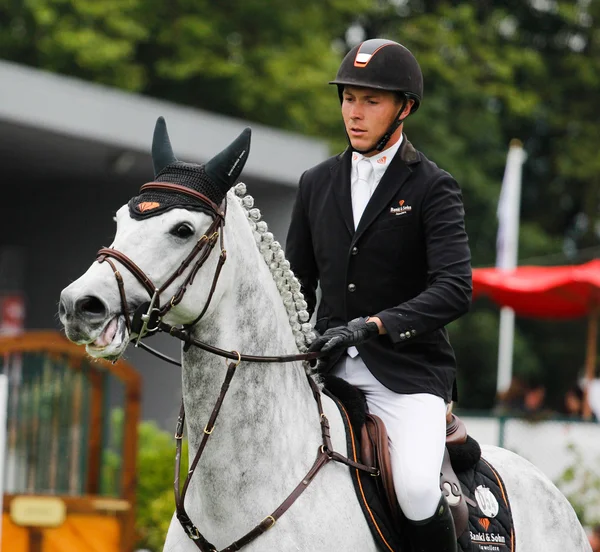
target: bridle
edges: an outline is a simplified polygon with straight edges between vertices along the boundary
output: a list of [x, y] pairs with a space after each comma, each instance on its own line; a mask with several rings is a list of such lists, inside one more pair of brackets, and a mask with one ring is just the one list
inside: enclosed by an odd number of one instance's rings
[[[151, 323], [156, 324], [174, 307], [181, 302], [186, 290], [192, 283], [198, 271], [207, 260], [218, 239], [220, 239], [221, 251], [208, 298], [202, 310], [195, 320], [185, 326], [192, 327], [203, 317], [210, 303], [222, 268], [226, 260], [226, 251], [224, 247], [223, 229], [225, 224], [226, 204], [225, 199], [220, 207], [204, 195], [190, 188], [177, 184], [162, 182], [153, 182], [142, 185], [139, 193], [149, 190], [161, 190], [182, 193], [199, 200], [207, 209], [213, 220], [207, 231], [200, 237], [192, 250], [180, 265], [160, 287], [156, 286], [140, 267], [126, 255], [113, 248], [101, 248], [96, 255], [98, 263], [108, 262], [116, 278], [127, 330], [132, 331], [131, 319], [124, 287], [123, 279], [111, 257], [119, 261], [133, 275], [149, 294], [151, 302], [142, 304], [138, 310], [143, 324], [141, 328], [136, 328], [138, 335], [137, 343], [148, 333], [152, 333], [158, 330], [158, 326], [149, 327]], [[177, 291], [164, 306], [160, 307], [160, 296], [177, 278], [181, 276], [195, 259], [194, 264]]]
[[[168, 362], [179, 365], [180, 363], [140, 343], [142, 338], [158, 331], [166, 332], [184, 342], [184, 352], [193, 346], [234, 361], [230, 363], [219, 395], [206, 425], [196, 454], [190, 466], [182, 488], [180, 486], [180, 472], [183, 434], [185, 422], [185, 409], [182, 401], [175, 434], [176, 448], [174, 488], [177, 518], [188, 536], [196, 545], [201, 552], [218, 552], [215, 546], [206, 539], [191, 520], [185, 510], [184, 501], [191, 479], [214, 428], [216, 420], [236, 370], [241, 361], [261, 362], [286, 362], [314, 360], [320, 356], [319, 352], [314, 352], [277, 356], [263, 356], [247, 355], [214, 347], [192, 337], [190, 333], [191, 328], [203, 318], [210, 304], [223, 266], [227, 258], [224, 243], [223, 231], [225, 223], [226, 197], [219, 207], [205, 195], [181, 185], [163, 182], [152, 182], [143, 185], [139, 191], [160, 190], [182, 193], [199, 200], [209, 213], [213, 220], [207, 231], [201, 236], [190, 253], [160, 287], [156, 286], [140, 267], [126, 255], [113, 248], [101, 248], [96, 257], [99, 263], [108, 262], [116, 279], [127, 329], [138, 333], [136, 344]], [[316, 459], [306, 475], [280, 506], [250, 531], [220, 552], [236, 552], [274, 526], [276, 522], [300, 496], [323, 466], [333, 460], [376, 476], [380, 475], [378, 469], [354, 461], [334, 451], [331, 439], [329, 422], [323, 410], [320, 390], [311, 377], [306, 375], [318, 408], [323, 443], [318, 450]], [[180, 303], [199, 270], [208, 258], [218, 240], [221, 250], [206, 303], [196, 318], [181, 328], [167, 324], [161, 320], [173, 307]], [[123, 265], [149, 293], [150, 301], [141, 305], [131, 319], [122, 277], [114, 261]], [[160, 295], [179, 277], [192, 266], [178, 289], [167, 303], [160, 305]]]

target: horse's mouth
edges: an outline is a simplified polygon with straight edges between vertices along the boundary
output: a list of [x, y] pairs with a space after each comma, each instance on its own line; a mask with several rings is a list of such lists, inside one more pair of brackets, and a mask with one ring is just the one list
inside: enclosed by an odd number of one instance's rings
[[110, 319], [96, 339], [86, 345], [86, 349], [89, 355], [97, 358], [101, 357], [104, 358], [117, 359], [127, 346], [128, 338], [124, 315], [120, 314]]

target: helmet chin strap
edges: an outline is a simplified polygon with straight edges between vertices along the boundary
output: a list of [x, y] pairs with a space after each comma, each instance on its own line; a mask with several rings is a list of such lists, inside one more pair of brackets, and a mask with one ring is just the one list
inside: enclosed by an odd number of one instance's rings
[[383, 151], [393, 134], [404, 121], [407, 117], [400, 118], [408, 102], [408, 97], [404, 95], [403, 103], [394, 120], [380, 139], [376, 143], [374, 147], [364, 150], [360, 150], [353, 147], [350, 138], [346, 132], [347, 139], [352, 150], [364, 155], [376, 151]]

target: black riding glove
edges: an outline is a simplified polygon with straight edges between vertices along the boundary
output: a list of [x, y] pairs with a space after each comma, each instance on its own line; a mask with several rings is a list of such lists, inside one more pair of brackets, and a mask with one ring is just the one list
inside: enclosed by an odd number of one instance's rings
[[326, 371], [331, 368], [340, 357], [343, 352], [349, 347], [361, 344], [379, 333], [378, 325], [374, 322], [367, 322], [365, 318], [357, 318], [350, 321], [347, 326], [340, 326], [326, 330], [323, 334], [317, 337], [312, 343], [309, 348], [309, 352], [321, 351], [325, 355], [319, 359], [317, 367], [318, 371]]

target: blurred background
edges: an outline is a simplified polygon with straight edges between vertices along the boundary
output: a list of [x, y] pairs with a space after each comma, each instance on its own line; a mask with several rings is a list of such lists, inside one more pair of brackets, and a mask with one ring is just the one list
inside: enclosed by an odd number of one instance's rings
[[[423, 0], [259, 0], [186, 1], [122, 0], [0, 0], [0, 163], [3, 183], [0, 207], [0, 329], [8, 335], [59, 329], [56, 313], [59, 292], [90, 265], [98, 248], [112, 241], [114, 212], [153, 176], [149, 151], [156, 117], [165, 115], [177, 157], [187, 161], [204, 162], [225, 146], [247, 125], [253, 128], [252, 152], [242, 178], [277, 239], [284, 243], [297, 181], [304, 170], [346, 147], [337, 93], [329, 84], [347, 50], [366, 38], [385, 37], [405, 44], [416, 56], [424, 73], [425, 93], [420, 110], [405, 123], [405, 132], [416, 147], [455, 177], [462, 187], [474, 268], [492, 267], [497, 263], [498, 204], [511, 140], [520, 140], [523, 150], [518, 265], [555, 266], [580, 264], [600, 257], [600, 109], [600, 2], [592, 0], [480, 0], [476, 2]], [[585, 397], [582, 382], [589, 335], [597, 336], [597, 327], [589, 329], [587, 316], [568, 320], [516, 316], [510, 385], [498, 385], [499, 305], [483, 296], [474, 301], [471, 312], [448, 328], [458, 359], [459, 412], [476, 437], [512, 448], [537, 463], [556, 481], [563, 482], [586, 526], [600, 522], [600, 449], [590, 450], [590, 442], [600, 442], [595, 415], [580, 421]], [[175, 424], [180, 390], [180, 372], [135, 349], [125, 359], [141, 376], [140, 417], [155, 440]], [[153, 338], [157, 347], [176, 357], [180, 346], [167, 339]], [[108, 398], [106, 406], [118, 423], [121, 400]], [[145, 547], [155, 542], [140, 528]], [[23, 381], [12, 377], [13, 395]], [[170, 442], [164, 441], [165, 458], [170, 454]], [[594, 377], [598, 353], [593, 349]], [[161, 491], [171, 484], [158, 482]]]

